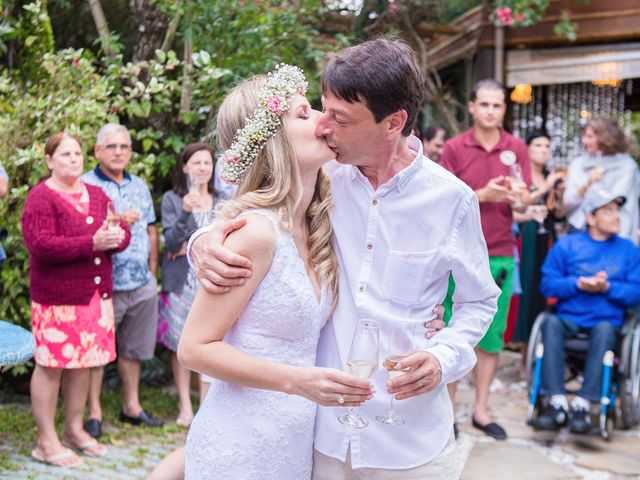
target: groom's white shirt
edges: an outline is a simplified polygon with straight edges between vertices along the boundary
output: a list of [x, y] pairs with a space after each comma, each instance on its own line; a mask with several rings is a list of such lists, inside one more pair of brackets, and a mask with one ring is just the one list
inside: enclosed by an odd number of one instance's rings
[[420, 349], [431, 352], [439, 359], [442, 369], [442, 383], [430, 393], [395, 402], [397, 414], [407, 422], [401, 426], [389, 426], [375, 420], [375, 416], [383, 414], [388, 409], [389, 397], [386, 391], [387, 372], [380, 368], [372, 377], [377, 393], [359, 410], [370, 422], [365, 429], [352, 429], [339, 424], [337, 417], [344, 410], [318, 406], [315, 435], [315, 448], [325, 455], [344, 461], [350, 445], [352, 468], [406, 469], [427, 463], [444, 448], [452, 433], [452, 408], [445, 385], [462, 377], [474, 367], [476, 358], [473, 348], [485, 333], [495, 313], [500, 292], [490, 273], [487, 250], [481, 228], [478, 200], [474, 192], [448, 171], [423, 156], [421, 141], [410, 136], [410, 147], [417, 153], [413, 163], [375, 191], [358, 168], [333, 162], [327, 168], [331, 175], [335, 209], [332, 215], [335, 249], [339, 263], [339, 301], [333, 316], [321, 333], [317, 361], [318, 365], [345, 370], [350, 346], [357, 320], [363, 317], [381, 322], [380, 354], [384, 355], [393, 320], [414, 320], [421, 323], [433, 317], [432, 309], [445, 298], [450, 271], [456, 282], [454, 314], [448, 326], [428, 342], [424, 337]]
[[[370, 421], [365, 429], [349, 429], [336, 420], [346, 409], [318, 406], [314, 448], [326, 455], [344, 461], [350, 445], [353, 468], [407, 469], [427, 463], [444, 448], [452, 433], [452, 409], [445, 384], [461, 378], [473, 368], [476, 358], [473, 348], [485, 333], [496, 311], [499, 290], [490, 274], [487, 249], [481, 229], [479, 207], [475, 193], [465, 184], [443, 168], [423, 156], [422, 144], [416, 137], [409, 137], [410, 147], [417, 153], [413, 163], [375, 191], [357, 167], [331, 162], [326, 169], [332, 178], [334, 246], [339, 262], [339, 301], [332, 318], [321, 332], [317, 360], [318, 365], [344, 370], [356, 323], [359, 318], [375, 319], [381, 323], [380, 355], [384, 355], [393, 320], [412, 319], [420, 323], [433, 318], [432, 309], [445, 298], [450, 270], [455, 280], [454, 311], [449, 326], [430, 340], [423, 339], [421, 349], [432, 352], [439, 360], [442, 368], [442, 383], [430, 393], [395, 402], [396, 412], [407, 421], [403, 426], [389, 426], [375, 420], [375, 416], [383, 414], [388, 409], [389, 397], [386, 391], [387, 372], [380, 369], [371, 377], [377, 392], [359, 411]], [[211, 229], [205, 226], [191, 237], [188, 248], [196, 237]]]

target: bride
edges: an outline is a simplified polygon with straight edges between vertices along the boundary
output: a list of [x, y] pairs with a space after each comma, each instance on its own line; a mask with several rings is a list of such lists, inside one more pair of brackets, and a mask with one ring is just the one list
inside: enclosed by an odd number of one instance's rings
[[232, 90], [221, 106], [217, 121], [218, 142], [224, 153], [221, 158], [223, 179], [240, 186], [235, 199], [220, 203], [216, 208], [217, 219], [244, 218], [247, 226], [230, 234], [223, 243], [226, 247], [251, 259], [253, 274], [243, 285], [219, 296], [200, 289], [188, 316], [178, 349], [178, 357], [184, 367], [217, 378], [193, 421], [187, 440], [185, 479], [223, 478], [301, 480], [311, 478], [313, 433], [316, 404], [340, 407], [360, 405], [372, 396], [370, 382], [337, 370], [315, 367], [316, 348], [320, 332], [337, 301], [337, 263], [331, 244], [330, 212], [332, 205], [329, 180], [320, 167], [335, 156], [323, 139], [315, 137], [314, 130], [320, 113], [312, 109], [304, 96], [307, 85], [301, 70], [290, 65], [281, 65], [271, 74], [250, 79]]

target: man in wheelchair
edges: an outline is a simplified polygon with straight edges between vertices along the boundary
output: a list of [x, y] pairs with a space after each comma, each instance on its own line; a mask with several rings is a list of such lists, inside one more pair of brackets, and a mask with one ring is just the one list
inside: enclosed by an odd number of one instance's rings
[[[548, 400], [547, 406], [532, 423], [533, 427], [540, 430], [557, 430], [569, 421], [570, 431], [574, 433], [587, 433], [590, 429], [590, 402], [600, 402], [603, 357], [605, 352], [614, 348], [625, 317], [625, 310], [640, 303], [640, 250], [631, 242], [618, 236], [620, 225], [620, 208], [625, 202], [625, 197], [616, 197], [598, 189], [593, 189], [587, 194], [582, 207], [587, 215], [587, 231], [568, 235], [558, 241], [551, 249], [542, 267], [541, 292], [547, 297], [557, 298], [555, 315], [548, 315], [541, 328], [544, 348], [540, 391]], [[583, 375], [584, 379], [581, 387], [571, 404], [570, 414], [564, 384], [565, 350], [565, 340], [581, 332], [589, 334], [589, 344]]]

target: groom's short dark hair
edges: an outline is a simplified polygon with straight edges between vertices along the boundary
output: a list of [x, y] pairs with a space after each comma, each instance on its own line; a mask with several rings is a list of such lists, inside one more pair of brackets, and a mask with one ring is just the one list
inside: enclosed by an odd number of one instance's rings
[[374, 115], [375, 121], [379, 122], [388, 115], [402, 109], [407, 112], [408, 117], [402, 132], [404, 136], [410, 135], [423, 101], [423, 79], [412, 48], [404, 41], [397, 39], [380, 37], [346, 49], [331, 60], [322, 77], [322, 93], [328, 92], [350, 103], [363, 102]]

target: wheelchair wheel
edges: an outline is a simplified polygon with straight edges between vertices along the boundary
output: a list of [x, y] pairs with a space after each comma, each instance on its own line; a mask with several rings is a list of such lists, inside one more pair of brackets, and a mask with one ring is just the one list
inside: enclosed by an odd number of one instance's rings
[[640, 422], [640, 326], [636, 326], [624, 337], [621, 350], [621, 363], [619, 369], [621, 373], [620, 384], [621, 416], [622, 424], [623, 428], [628, 429], [632, 428]]
[[525, 376], [527, 383], [527, 391], [531, 391], [533, 376], [533, 372], [536, 358], [535, 358], [537, 346], [542, 343], [542, 333], [541, 329], [542, 323], [548, 314], [547, 312], [541, 312], [535, 319], [529, 338], [527, 350], [527, 355], [525, 361]]

